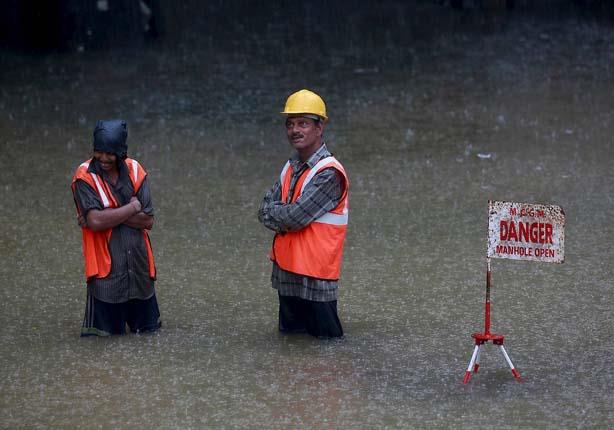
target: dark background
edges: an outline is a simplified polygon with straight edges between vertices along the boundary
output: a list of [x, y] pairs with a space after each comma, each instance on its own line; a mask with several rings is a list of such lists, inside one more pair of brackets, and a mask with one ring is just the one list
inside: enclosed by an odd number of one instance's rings
[[[334, 41], [363, 40], [365, 50], [380, 43], [406, 43], [411, 39], [437, 32], [449, 25], [449, 19], [460, 23], [469, 16], [483, 16], [485, 22], [492, 22], [492, 15], [550, 16], [555, 17], [579, 15], [591, 20], [611, 21], [614, 17], [614, 2], [607, 0], [470, 0], [377, 1], [317, 0], [294, 2], [280, 0], [263, 2], [240, 0], [189, 0], [177, 1], [151, 0], [104, 0], [100, 1], [68, 0], [0, 0], [0, 47], [26, 52], [77, 51], [118, 47], [140, 47], [148, 42], [163, 45], [181, 43], [195, 45], [228, 43], [231, 38], [240, 50], [242, 36], [265, 35], [280, 29], [287, 40], [304, 40], [307, 45], [322, 48]], [[450, 10], [455, 11], [452, 19], [447, 15]], [[438, 7], [443, 16], [437, 15]]]

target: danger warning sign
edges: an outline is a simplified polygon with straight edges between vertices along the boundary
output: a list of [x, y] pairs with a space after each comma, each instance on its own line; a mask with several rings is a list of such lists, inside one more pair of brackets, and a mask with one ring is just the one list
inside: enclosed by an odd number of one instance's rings
[[564, 234], [565, 214], [561, 207], [553, 205], [544, 205], [497, 201], [489, 201], [489, 214], [488, 247], [487, 256], [491, 258], [499, 258], [519, 260], [527, 260], [557, 263], [564, 263]]

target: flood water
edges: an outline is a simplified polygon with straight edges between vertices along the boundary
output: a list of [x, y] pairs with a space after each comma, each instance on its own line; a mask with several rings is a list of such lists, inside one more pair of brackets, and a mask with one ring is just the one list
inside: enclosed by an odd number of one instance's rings
[[[374, 30], [367, 14], [349, 13], [350, 25], [326, 34], [314, 33], [315, 46], [288, 35], [282, 19], [229, 34], [150, 45], [143, 49], [37, 55], [2, 52], [0, 83], [0, 429], [81, 428], [324, 428], [606, 428], [614, 419], [613, 223], [614, 145], [614, 29], [610, 23], [570, 16], [464, 13], [431, 5], [415, 12], [398, 5], [374, 15], [386, 18], [385, 28]], [[323, 95], [331, 120], [325, 136], [329, 147], [344, 165], [351, 180], [350, 217], [338, 309], [346, 334], [343, 340], [325, 341], [277, 333], [277, 294], [270, 286], [267, 252], [273, 236], [257, 222], [256, 213], [261, 198], [291, 153], [279, 113], [288, 94], [305, 86]], [[85, 298], [80, 235], [69, 185], [73, 170], [90, 155], [92, 130], [98, 118], [125, 117], [129, 126], [129, 153], [149, 171], [156, 216], [152, 240], [158, 268], [157, 293], [164, 325], [159, 333], [108, 338], [79, 338]], [[524, 380], [516, 382], [499, 352], [489, 344], [482, 356], [480, 371], [466, 386], [461, 382], [474, 345], [470, 334], [483, 328], [488, 199], [562, 205], [567, 215], [564, 265], [493, 259], [492, 330], [505, 335], [506, 348]]]

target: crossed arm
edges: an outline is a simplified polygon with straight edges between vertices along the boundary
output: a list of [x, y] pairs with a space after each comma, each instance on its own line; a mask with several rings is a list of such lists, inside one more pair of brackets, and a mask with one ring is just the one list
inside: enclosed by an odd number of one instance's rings
[[[120, 224], [124, 224], [137, 229], [152, 229], [154, 221], [152, 216], [148, 215], [141, 211], [141, 203], [136, 197], [132, 197], [129, 203], [117, 208], [107, 208], [102, 210], [96, 209], [92, 209], [87, 212], [87, 226], [93, 231], [100, 231], [115, 227]], [[82, 225], [80, 219], [78, 224]]]
[[[86, 184], [78, 181], [75, 188], [75, 199], [80, 213], [86, 213], [85, 217], [81, 215], [78, 216], [78, 224], [82, 227], [86, 226], [93, 231], [99, 231], [109, 229], [121, 224], [137, 229], [152, 229], [154, 222], [148, 189], [145, 182], [137, 194], [138, 197], [133, 196], [127, 204], [116, 208], [103, 208], [95, 192]], [[142, 191], [146, 188], [146, 192]]]

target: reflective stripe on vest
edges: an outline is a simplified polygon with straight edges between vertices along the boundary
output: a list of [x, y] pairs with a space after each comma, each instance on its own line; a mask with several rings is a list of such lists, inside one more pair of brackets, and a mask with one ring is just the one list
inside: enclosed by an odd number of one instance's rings
[[348, 218], [347, 208], [344, 208], [345, 213], [343, 214], [327, 213], [323, 215], [312, 222], [325, 224], [338, 225], [348, 225]]
[[283, 168], [281, 173], [280, 176], [280, 185], [283, 185], [284, 179], [285, 176], [287, 171], [290, 167], [290, 163], [291, 162], [287, 161]]
[[[98, 193], [101, 198], [103, 205], [104, 209], [110, 207], [110, 200], [105, 191], [101, 183], [101, 181], [98, 177], [98, 175], [92, 172], [89, 172], [89, 173], [93, 179], [97, 189]], [[90, 162], [85, 162], [80, 165], [80, 167], [90, 168], [89, 167]]]
[[[301, 195], [307, 185], [319, 171], [323, 169], [327, 164], [333, 165], [342, 172], [345, 173], [343, 166], [336, 160], [334, 156], [330, 156], [324, 158], [314, 165], [314, 166], [307, 175], [301, 187], [300, 193]], [[313, 221], [319, 223], [337, 225], [347, 225], [348, 221], [348, 213], [347, 200], [342, 214], [338, 214], [331, 212], [325, 214]], [[285, 174], [285, 170], [282, 174]]]
[[93, 173], [90, 173], [90, 174], [94, 180], [95, 183], [99, 194], [102, 200], [104, 208], [108, 208], [110, 206], [109, 199], [103, 189], [99, 179], [97, 175]]
[[138, 180], [138, 163], [136, 160], [132, 159], [131, 161], [133, 173], [133, 184], [136, 184]]
[[342, 166], [333, 156], [329, 156], [322, 159], [317, 163], [314, 166], [309, 172], [304, 181], [301, 188], [301, 194], [302, 194], [306, 186], [313, 178], [325, 165], [330, 164], [334, 165], [339, 170], [345, 172]]

